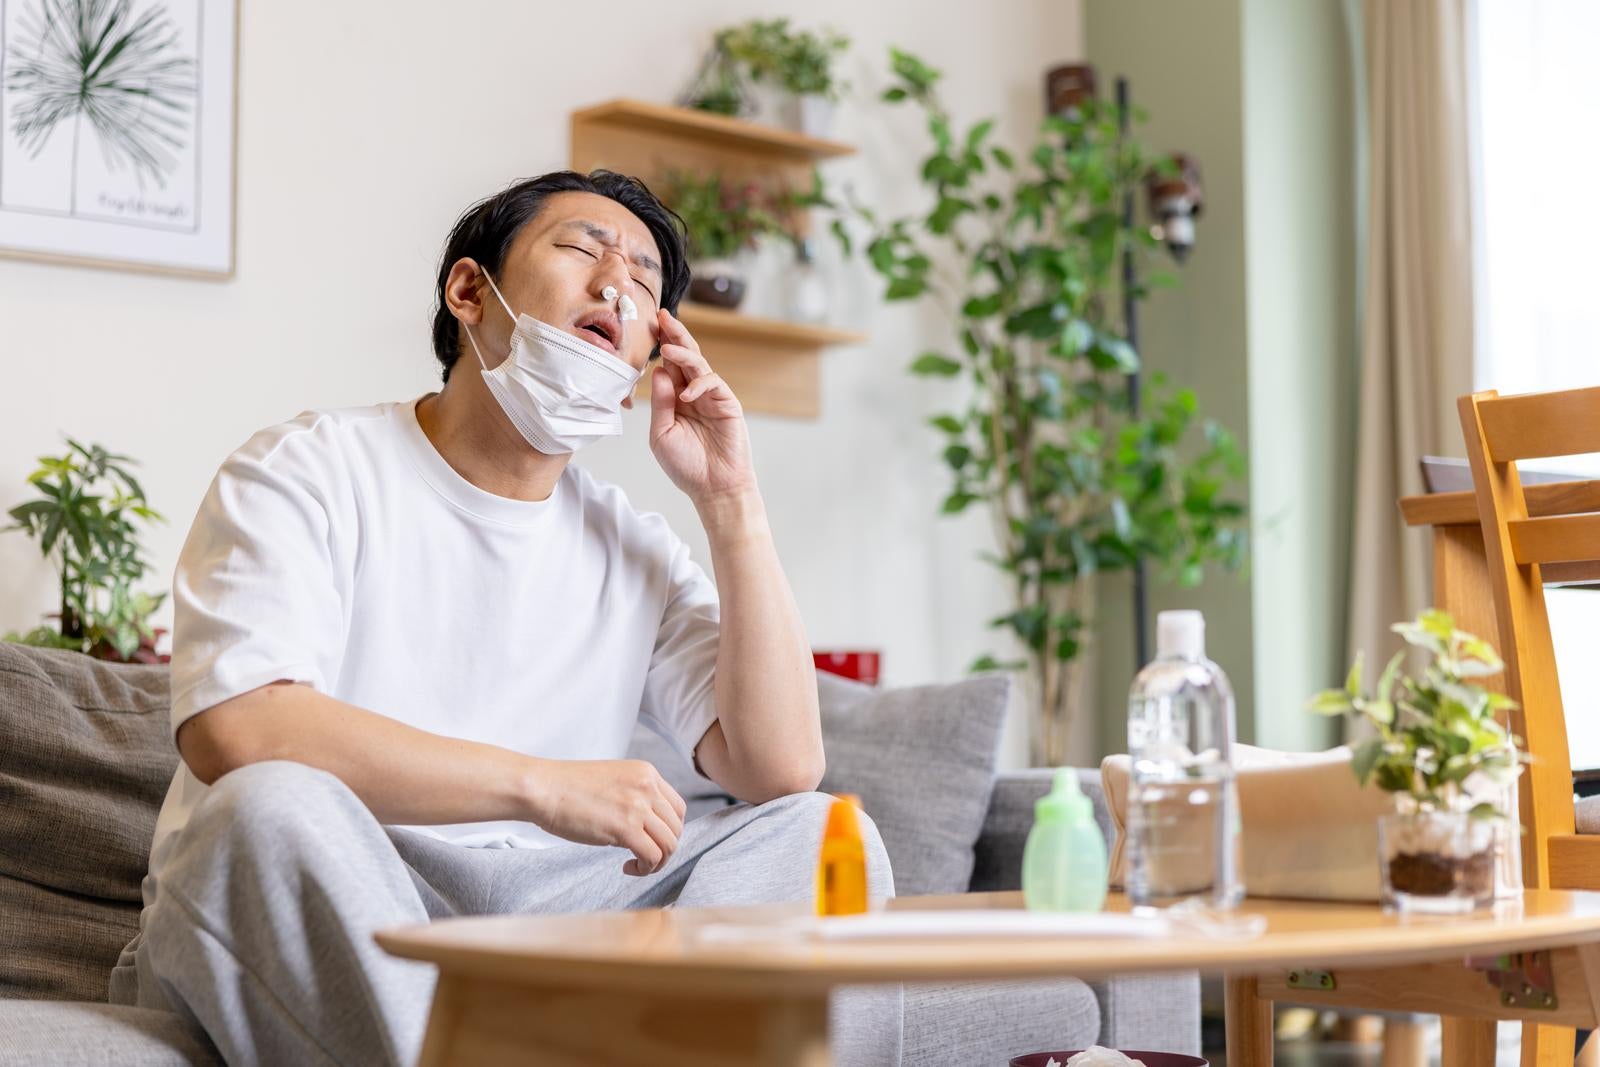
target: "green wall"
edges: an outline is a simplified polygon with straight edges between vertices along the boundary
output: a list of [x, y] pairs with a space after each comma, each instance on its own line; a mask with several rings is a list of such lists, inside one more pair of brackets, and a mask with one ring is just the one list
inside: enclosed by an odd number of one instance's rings
[[[1250, 572], [1242, 578], [1218, 573], [1196, 591], [1154, 587], [1151, 609], [1194, 606], [1208, 618], [1208, 652], [1229, 672], [1239, 700], [1240, 739], [1285, 749], [1322, 748], [1333, 739], [1329, 726], [1301, 711], [1306, 694], [1341, 677], [1354, 337], [1354, 206], [1349, 54], [1340, 0], [1187, 0], [1085, 0], [1086, 57], [1099, 71], [1102, 95], [1109, 96], [1116, 74], [1128, 76], [1135, 102], [1151, 114], [1141, 136], [1155, 150], [1186, 150], [1201, 163], [1206, 196], [1196, 247], [1180, 269], [1180, 288], [1158, 292], [1140, 308], [1145, 366], [1195, 390], [1204, 411], [1232, 428], [1249, 458], [1253, 548]], [[1134, 672], [1129, 581], [1120, 575], [1101, 583], [1097, 706], [1102, 751], [1124, 748], [1126, 687]]]

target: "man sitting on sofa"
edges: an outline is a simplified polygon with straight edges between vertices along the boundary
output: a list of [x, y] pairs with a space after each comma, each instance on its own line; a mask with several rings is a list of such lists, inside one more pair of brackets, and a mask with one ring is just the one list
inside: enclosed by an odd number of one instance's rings
[[[222, 465], [198, 513], [176, 569], [171, 718], [182, 760], [158, 818], [139, 931], [112, 977], [113, 1001], [174, 1009], [198, 1021], [230, 1064], [410, 1064], [418, 1053], [434, 980], [432, 968], [388, 957], [372, 941], [374, 930], [455, 915], [790, 900], [810, 894], [827, 799], [814, 792], [824, 769], [815, 679], [806, 634], [767, 525], [740, 403], [673, 313], [689, 284], [683, 240], [671, 214], [638, 181], [614, 174], [560, 172], [521, 182], [467, 210], [451, 233], [439, 268], [432, 348], [443, 367], [444, 387], [415, 401], [307, 414], [257, 434]], [[715, 587], [659, 515], [635, 512], [621, 492], [570, 464], [579, 446], [620, 430], [636, 381], [651, 363], [649, 445], [661, 467], [694, 504], [709, 541]], [[742, 804], [686, 823], [684, 802], [648, 763], [621, 758], [640, 717]], [[899, 1062], [899, 993], [849, 996], [835, 1017], [852, 1038], [843, 1060], [877, 1065]], [[885, 853], [867, 822], [872, 891], [893, 892]], [[333, 277], [357, 279], [360, 263], [347, 262]]]

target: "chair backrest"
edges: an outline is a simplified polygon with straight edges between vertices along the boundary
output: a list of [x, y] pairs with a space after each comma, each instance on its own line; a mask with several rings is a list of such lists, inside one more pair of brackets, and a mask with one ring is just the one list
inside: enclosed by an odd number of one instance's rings
[[1549, 838], [1574, 833], [1574, 809], [1571, 764], [1551, 632], [1543, 590], [1545, 581], [1593, 580], [1600, 572], [1600, 481], [1575, 481], [1542, 487], [1533, 514], [1515, 465], [1517, 461], [1600, 452], [1600, 387], [1567, 391], [1502, 397], [1492, 390], [1460, 397], [1458, 406], [1471, 469], [1493, 594], [1507, 691], [1521, 706], [1511, 717], [1512, 729], [1524, 739], [1533, 761], [1523, 780], [1520, 798], [1528, 845], [1538, 862], [1525, 864], [1531, 885], [1550, 886]]

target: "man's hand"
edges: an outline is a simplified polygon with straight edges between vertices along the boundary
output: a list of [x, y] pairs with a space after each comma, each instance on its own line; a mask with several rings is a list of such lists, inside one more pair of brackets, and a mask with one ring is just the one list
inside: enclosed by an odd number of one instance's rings
[[739, 496], [753, 490], [756, 484], [747, 429], [741, 404], [726, 383], [712, 370], [694, 338], [664, 307], [657, 312], [662, 362], [652, 373], [650, 445], [655, 456], [673, 483], [698, 506], [720, 498]]
[[538, 760], [529, 777], [534, 823], [554, 835], [582, 844], [621, 846], [635, 854], [624, 866], [624, 873], [639, 876], [650, 875], [664, 867], [676, 848], [684, 826], [685, 802], [650, 763], [640, 760]]

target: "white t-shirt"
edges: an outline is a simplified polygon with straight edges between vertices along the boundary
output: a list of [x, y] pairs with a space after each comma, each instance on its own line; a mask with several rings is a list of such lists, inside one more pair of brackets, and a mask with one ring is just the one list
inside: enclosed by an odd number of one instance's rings
[[[304, 415], [256, 434], [223, 464], [204, 499], [180, 556], [174, 584], [171, 729], [222, 701], [283, 678], [424, 730], [554, 759], [622, 759], [640, 718], [687, 754], [715, 720], [713, 687], [720, 607], [714, 585], [660, 515], [635, 511], [620, 490], [569, 464], [548, 500], [520, 502], [481, 491], [452, 470], [420, 430], [414, 401]], [[146, 892], [206, 787], [180, 763], [157, 821]], [[544, 847], [558, 840], [528, 822], [494, 822], [416, 828], [464, 845]]]

